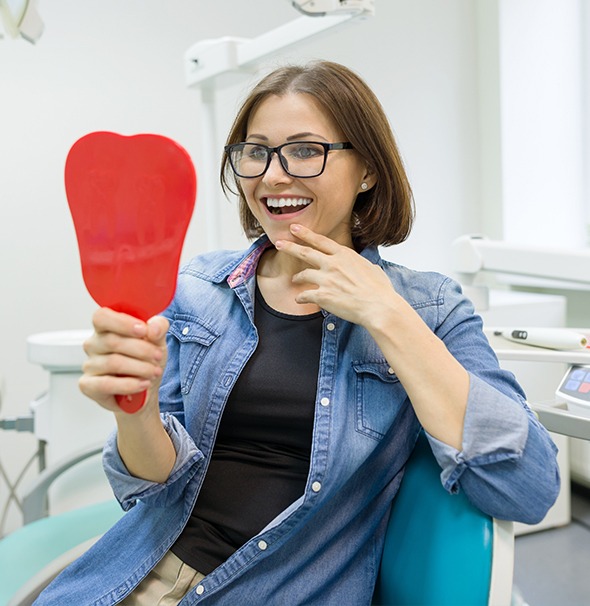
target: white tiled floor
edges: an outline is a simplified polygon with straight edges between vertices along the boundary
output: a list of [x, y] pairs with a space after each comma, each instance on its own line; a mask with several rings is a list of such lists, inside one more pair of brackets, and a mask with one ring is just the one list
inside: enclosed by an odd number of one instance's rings
[[574, 485], [572, 492], [572, 523], [565, 527], [552, 529], [517, 537], [515, 544], [515, 570], [514, 581], [516, 590], [527, 605], [532, 606], [590, 606], [590, 490]]

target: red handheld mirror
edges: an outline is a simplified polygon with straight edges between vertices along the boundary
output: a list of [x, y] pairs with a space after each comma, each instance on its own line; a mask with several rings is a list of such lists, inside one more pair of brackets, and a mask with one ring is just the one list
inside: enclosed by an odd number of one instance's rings
[[[72, 147], [67, 157], [65, 168], [66, 193], [77, 237], [84, 282], [92, 298], [100, 305], [124, 312], [144, 321], [166, 309], [174, 294], [181, 251], [194, 206], [196, 195], [196, 173], [189, 154], [174, 141], [160, 135], [148, 134], [125, 136], [110, 132], [93, 132], [79, 139]], [[130, 396], [116, 396], [120, 407], [128, 413], [136, 412], [142, 407], [146, 396], [144, 392]]]

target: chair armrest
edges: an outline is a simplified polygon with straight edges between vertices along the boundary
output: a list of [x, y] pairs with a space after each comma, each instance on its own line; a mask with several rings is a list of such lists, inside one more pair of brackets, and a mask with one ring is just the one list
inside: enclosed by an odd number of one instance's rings
[[514, 571], [514, 525], [512, 521], [501, 520], [493, 518], [493, 544], [492, 563], [489, 598], [488, 605], [493, 606], [500, 604], [512, 604], [512, 591]]

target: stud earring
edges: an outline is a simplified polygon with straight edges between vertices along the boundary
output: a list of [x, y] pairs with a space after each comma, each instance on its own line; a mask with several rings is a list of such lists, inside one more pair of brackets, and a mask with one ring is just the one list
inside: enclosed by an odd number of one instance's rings
[[368, 188], [368, 184], [366, 182], [362, 182], [360, 186], [361, 190], [366, 191]]

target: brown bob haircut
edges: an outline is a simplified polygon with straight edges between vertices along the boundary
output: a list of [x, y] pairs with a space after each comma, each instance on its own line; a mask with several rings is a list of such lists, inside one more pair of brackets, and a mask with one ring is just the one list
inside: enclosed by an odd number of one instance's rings
[[[292, 93], [311, 95], [336, 124], [376, 177], [376, 185], [368, 191], [359, 193], [354, 206], [351, 229], [355, 244], [359, 249], [369, 245], [393, 245], [404, 241], [409, 235], [414, 218], [414, 207], [412, 191], [390, 126], [380, 102], [365, 82], [351, 70], [339, 64], [326, 61], [318, 61], [302, 66], [287, 66], [279, 68], [263, 78], [252, 90], [242, 105], [235, 119], [227, 139], [227, 145], [245, 141], [250, 117], [263, 101], [271, 95], [282, 96]], [[238, 194], [241, 223], [247, 238], [255, 238], [263, 233], [261, 226], [249, 209], [239, 183], [231, 168], [227, 157], [224, 153], [221, 168], [221, 185], [226, 196], [229, 192]]]

